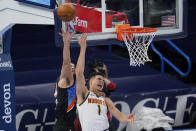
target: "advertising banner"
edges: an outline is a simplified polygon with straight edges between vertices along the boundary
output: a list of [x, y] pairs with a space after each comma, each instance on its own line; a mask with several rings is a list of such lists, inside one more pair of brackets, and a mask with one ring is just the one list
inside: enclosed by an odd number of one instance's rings
[[12, 32], [11, 29], [10, 29], [1, 36], [2, 39], [1, 40], [2, 46], [0, 57], [0, 131], [14, 131], [15, 129], [15, 95], [14, 74], [13, 67], [11, 59], [10, 53], [11, 35]]
[[[122, 113], [127, 114], [136, 112], [139, 109], [144, 106], [147, 107], [158, 108], [162, 110], [165, 115], [170, 117], [174, 120], [174, 124], [172, 126], [177, 128], [178, 127], [189, 125], [189, 120], [191, 112], [196, 110], [196, 89], [192, 88], [189, 88], [185, 89], [178, 89], [162, 91], [152, 92], [148, 93], [126, 94], [116, 93], [111, 96], [111, 98], [113, 101], [115, 105]], [[54, 125], [55, 121], [55, 103], [41, 103], [41, 99], [39, 104], [24, 104], [16, 105], [16, 127], [18, 131], [52, 131], [52, 126]], [[115, 127], [118, 131], [130, 131], [130, 125], [126, 123], [120, 123], [114, 118], [112, 118], [112, 122]], [[44, 94], [42, 95], [46, 95], [48, 94]]]

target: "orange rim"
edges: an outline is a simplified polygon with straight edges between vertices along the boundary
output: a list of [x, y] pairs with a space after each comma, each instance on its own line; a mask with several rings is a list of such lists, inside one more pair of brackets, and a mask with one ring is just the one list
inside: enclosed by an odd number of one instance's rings
[[129, 33], [127, 32], [136, 33], [150, 33], [155, 32], [158, 30], [156, 28], [142, 27], [131, 27], [126, 29], [124, 28], [123, 30], [122, 28], [120, 32], [123, 32], [126, 33], [124, 32]]
[[123, 41], [122, 34], [127, 33], [128, 36], [129, 34], [131, 40], [133, 38], [133, 34], [136, 33], [140, 34], [141, 33], [152, 33], [157, 31], [157, 30], [156, 28], [144, 27], [130, 27], [130, 24], [124, 24], [120, 25], [116, 25], [117, 39]]

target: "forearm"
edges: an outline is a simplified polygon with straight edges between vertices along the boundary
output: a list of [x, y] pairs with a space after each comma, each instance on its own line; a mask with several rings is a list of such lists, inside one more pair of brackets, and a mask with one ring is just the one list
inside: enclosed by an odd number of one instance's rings
[[114, 108], [112, 112], [112, 114], [113, 114], [115, 118], [119, 120], [119, 122], [127, 122], [127, 116], [122, 113], [115, 107]]
[[82, 74], [83, 76], [85, 65], [85, 59], [86, 47], [82, 47], [80, 50], [80, 53], [76, 67], [76, 72], [79, 76], [79, 73], [81, 75]]
[[85, 86], [84, 70], [85, 62], [85, 53], [86, 49], [85, 48], [81, 48], [80, 53], [77, 64], [76, 69], [76, 80], [77, 86], [76, 86], [77, 102], [79, 104], [81, 104], [83, 101], [87, 92], [87, 88]]
[[86, 87], [85, 86], [84, 70], [85, 65], [85, 61], [86, 45], [86, 40], [87, 36], [86, 34], [82, 34], [78, 39], [78, 43], [80, 46], [80, 52], [76, 67], [76, 87], [77, 99], [77, 103], [80, 104], [83, 100], [88, 91]]
[[60, 88], [67, 88], [72, 85], [74, 81], [73, 77], [73, 73], [71, 71], [71, 65], [70, 50], [70, 43], [68, 42], [69, 43], [64, 43], [63, 52], [63, 62], [61, 72], [59, 83], [58, 83]]
[[107, 97], [106, 99], [105, 97], [105, 101], [110, 113], [118, 120], [121, 122], [126, 122], [128, 117], [122, 113], [117, 109], [112, 101]]
[[109, 79], [105, 78], [104, 80], [107, 86], [111, 81]]
[[63, 65], [68, 65], [69, 67], [71, 62], [70, 55], [70, 44], [67, 40], [65, 43], [64, 41], [63, 55]]
[[120, 116], [119, 122], [127, 122], [128, 117], [122, 113], [121, 114], [121, 118]]
[[110, 92], [115, 90], [116, 88], [116, 84], [109, 80], [110, 79], [105, 78], [105, 81], [104, 79], [107, 89], [109, 89]]
[[71, 62], [70, 57], [70, 42], [72, 38], [75, 33], [75, 30], [74, 32], [70, 34], [69, 31], [70, 33], [70, 29], [68, 25], [64, 31], [63, 27], [61, 30], [63, 32], [59, 32], [59, 35], [61, 35], [63, 39], [64, 44], [63, 51], [63, 64], [69, 64]]

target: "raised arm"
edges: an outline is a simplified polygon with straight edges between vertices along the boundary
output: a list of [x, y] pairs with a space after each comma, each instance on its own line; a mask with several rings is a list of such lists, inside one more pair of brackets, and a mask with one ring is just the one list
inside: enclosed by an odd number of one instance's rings
[[73, 73], [71, 67], [70, 49], [70, 41], [75, 33], [74, 31], [71, 35], [69, 32], [70, 32], [70, 29], [68, 25], [66, 29], [65, 30], [65, 32], [62, 28], [62, 33], [59, 33], [63, 38], [64, 45], [63, 50], [63, 61], [60, 77], [58, 84], [59, 87], [62, 88], [67, 88], [71, 86], [71, 84], [72, 86], [74, 81], [73, 77]]
[[105, 101], [110, 113], [117, 119], [121, 122], [128, 122], [133, 123], [135, 121], [135, 117], [131, 114], [127, 115], [127, 116], [122, 113], [116, 108], [114, 104], [109, 98], [105, 98]]
[[77, 104], [81, 104], [86, 97], [88, 93], [88, 89], [85, 86], [84, 67], [85, 69], [85, 60], [86, 46], [86, 42], [87, 34], [82, 34], [78, 39], [78, 43], [80, 46], [80, 52], [76, 67], [76, 88], [77, 100]]

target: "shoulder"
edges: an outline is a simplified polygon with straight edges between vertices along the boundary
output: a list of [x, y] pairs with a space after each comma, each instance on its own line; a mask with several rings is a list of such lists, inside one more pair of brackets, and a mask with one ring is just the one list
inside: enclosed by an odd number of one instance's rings
[[85, 104], [85, 102], [88, 98], [89, 96], [90, 98], [91, 93], [89, 91], [86, 96], [84, 96], [83, 100], [77, 101], [77, 105], [81, 106], [81, 104], [82, 106], [84, 102]]
[[57, 86], [60, 88], [69, 88], [75, 85], [76, 81], [75, 83], [75, 79], [72, 83], [71, 82], [68, 86], [67, 81], [65, 78], [61, 78], [57, 80]]
[[114, 105], [113, 101], [108, 97], [105, 97], [104, 99], [106, 103], [107, 107], [113, 107]]
[[112, 100], [108, 97], [103, 98], [108, 101], [110, 101]]
[[110, 98], [109, 97], [105, 97], [104, 99], [107, 104], [108, 102], [108, 104], [112, 102]]

